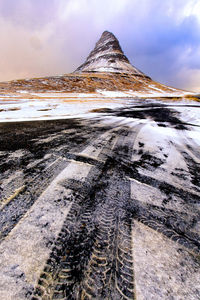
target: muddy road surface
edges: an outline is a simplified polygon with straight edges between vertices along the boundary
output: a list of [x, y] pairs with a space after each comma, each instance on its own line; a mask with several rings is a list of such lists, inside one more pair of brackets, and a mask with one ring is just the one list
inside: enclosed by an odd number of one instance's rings
[[0, 123], [0, 199], [0, 300], [43, 299], [136, 299], [141, 300], [158, 299], [200, 299], [200, 145], [200, 126], [197, 121], [200, 114], [200, 106], [186, 104], [170, 105], [165, 103], [145, 101], [123, 109], [103, 111], [98, 117], [87, 119], [75, 119], [6, 123]]

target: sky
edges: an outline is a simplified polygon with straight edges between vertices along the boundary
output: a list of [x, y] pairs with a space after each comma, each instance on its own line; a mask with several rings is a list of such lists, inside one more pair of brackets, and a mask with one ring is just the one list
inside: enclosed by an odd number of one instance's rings
[[125, 54], [133, 65], [148, 75], [153, 79], [162, 83], [187, 90], [200, 92], [200, 0], [195, 0], [0, 0], [0, 81], [60, 74], [73, 72], [76, 68], [84, 62], [90, 51], [94, 48], [95, 44], [105, 30], [111, 31], [118, 39]]

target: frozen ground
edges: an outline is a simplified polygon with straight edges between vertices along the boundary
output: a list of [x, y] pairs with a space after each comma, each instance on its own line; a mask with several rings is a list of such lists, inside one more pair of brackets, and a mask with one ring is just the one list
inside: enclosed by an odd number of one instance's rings
[[87, 94], [74, 94], [76, 95], [70, 94], [59, 93], [59, 95], [55, 93], [34, 93], [26, 97], [24, 94], [23, 97], [12, 95], [9, 97], [0, 96], [0, 122], [11, 121], [41, 120], [48, 119], [57, 119], [76, 116], [77, 117], [82, 115], [89, 114], [90, 110], [99, 108], [103, 107], [112, 108], [116, 108], [121, 107], [129, 101], [127, 99], [123, 99], [111, 100], [110, 98], [98, 97], [94, 94], [93, 96], [91, 93], [89, 98]]
[[[50, 119], [63, 119], [76, 116], [79, 117], [93, 116], [95, 113], [91, 114], [91, 110], [102, 108], [114, 109], [135, 104], [136, 100], [141, 97], [146, 98], [150, 97], [152, 102], [152, 97], [167, 97], [171, 95], [164, 93], [165, 94], [155, 91], [150, 93], [136, 92], [131, 91], [127, 92], [107, 91], [98, 91], [95, 93], [61, 93], [63, 92], [29, 93], [23, 90], [17, 93], [5, 94], [0, 94], [0, 122], [11, 121], [45, 120]], [[193, 110], [191, 106], [191, 101], [180, 102], [180, 105], [190, 105], [190, 109], [187, 110], [189, 115], [191, 110], [195, 114], [195, 109]], [[178, 97], [182, 95], [175, 93], [172, 97]], [[171, 102], [172, 106], [175, 102]]]
[[[4, 99], [0, 105], [8, 111], [1, 111], [2, 121], [0, 125], [0, 196], [0, 299], [12, 300], [35, 299], [117, 299], [195, 300], [200, 299], [200, 151], [200, 106], [198, 102], [186, 101], [160, 101], [151, 98], [141, 99], [126, 98], [108, 99], [89, 99], [68, 101], [57, 99], [55, 94], [50, 94], [48, 100], [37, 94], [30, 102], [26, 100]], [[42, 121], [11, 122], [12, 118], [18, 121], [22, 119], [46, 118]], [[19, 106], [20, 110], [7, 110]], [[35, 105], [32, 110], [28, 109], [30, 104]], [[78, 106], [79, 110], [77, 115], [73, 115]], [[88, 114], [88, 110], [95, 110], [95, 113]], [[57, 117], [59, 120], [46, 120]], [[50, 107], [49, 111], [40, 110]], [[67, 113], [71, 118], [65, 118]]]

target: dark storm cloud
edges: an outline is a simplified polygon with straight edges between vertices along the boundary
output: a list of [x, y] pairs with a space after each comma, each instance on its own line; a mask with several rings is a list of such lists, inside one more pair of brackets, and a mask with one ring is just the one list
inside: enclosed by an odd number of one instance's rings
[[0, 80], [21, 77], [46, 75], [71, 72], [83, 62], [104, 30], [112, 31], [119, 39], [125, 53], [134, 65], [153, 78], [161, 82], [188, 89], [198, 89], [200, 81], [200, 20], [198, 12], [200, 6], [196, 0], [170, 0], [166, 1], [160, 0], [101, 0], [0, 0], [0, 31], [3, 46], [0, 51]]

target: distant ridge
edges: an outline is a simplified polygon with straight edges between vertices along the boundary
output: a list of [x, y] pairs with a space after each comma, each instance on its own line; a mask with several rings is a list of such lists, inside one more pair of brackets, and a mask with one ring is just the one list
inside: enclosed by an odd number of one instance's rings
[[94, 49], [91, 52], [84, 63], [75, 71], [75, 73], [80, 72], [108, 72], [121, 73], [125, 73], [147, 77], [146, 75], [130, 64], [129, 60], [124, 54], [118, 40], [113, 33], [106, 31], [105, 30], [96, 44]]

